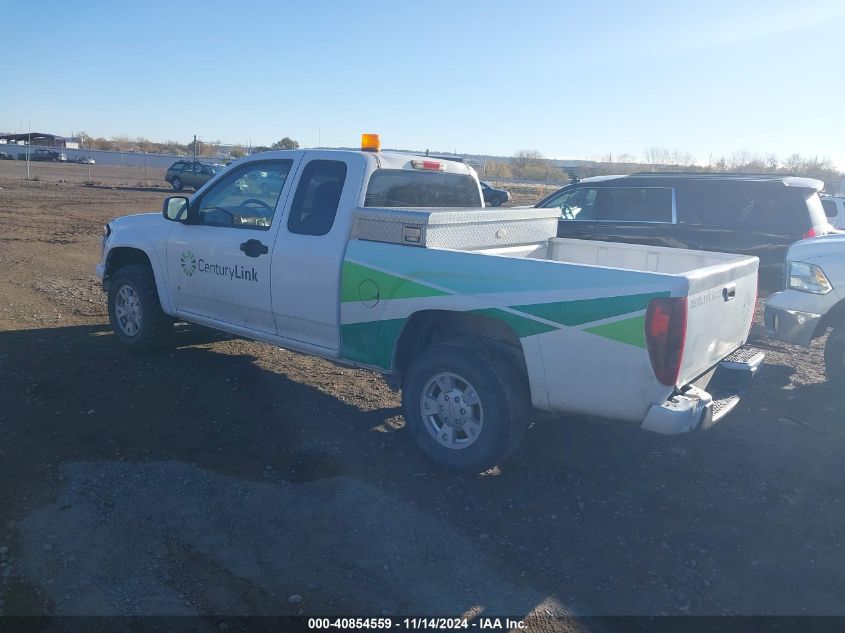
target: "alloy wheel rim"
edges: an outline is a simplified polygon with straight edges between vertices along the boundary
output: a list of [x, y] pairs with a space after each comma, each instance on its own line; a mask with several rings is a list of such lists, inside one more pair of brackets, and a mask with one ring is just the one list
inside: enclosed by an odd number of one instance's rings
[[476, 442], [482, 431], [484, 420], [483, 406], [474, 385], [461, 376], [452, 372], [441, 372], [430, 378], [423, 387], [420, 398], [420, 411], [426, 430], [439, 445], [454, 450], [466, 449]]
[[115, 300], [115, 316], [117, 324], [121, 331], [126, 335], [132, 337], [138, 334], [141, 328], [141, 322], [142, 318], [141, 311], [140, 299], [134, 288], [128, 285], [125, 285], [118, 289]]

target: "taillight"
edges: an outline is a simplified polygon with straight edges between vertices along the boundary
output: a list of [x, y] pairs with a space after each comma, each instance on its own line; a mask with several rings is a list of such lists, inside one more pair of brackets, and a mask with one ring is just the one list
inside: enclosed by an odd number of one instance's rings
[[657, 298], [651, 300], [646, 311], [645, 326], [645, 336], [653, 370], [660, 383], [667, 386], [674, 386], [679, 376], [686, 336], [687, 314], [687, 297]]
[[804, 233], [802, 239], [807, 239], [818, 236], [813, 226], [809, 230]]
[[430, 170], [445, 171], [445, 165], [439, 162], [426, 160], [412, 160], [411, 163], [413, 168], [418, 169]]

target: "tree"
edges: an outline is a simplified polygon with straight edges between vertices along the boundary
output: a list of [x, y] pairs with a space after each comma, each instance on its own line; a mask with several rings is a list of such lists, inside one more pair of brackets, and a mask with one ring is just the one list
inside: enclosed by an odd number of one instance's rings
[[291, 150], [298, 149], [300, 146], [298, 142], [288, 137], [285, 137], [280, 140], [276, 142], [271, 145], [271, 149], [276, 150]]
[[543, 164], [544, 159], [542, 154], [536, 150], [523, 149], [516, 152], [514, 154], [512, 162], [516, 170], [522, 171], [537, 167]]
[[693, 164], [693, 156], [689, 153], [681, 152], [677, 150], [670, 150], [663, 147], [653, 146], [645, 151], [644, 156], [644, 162], [649, 165], [654, 166], [680, 166], [685, 167]]

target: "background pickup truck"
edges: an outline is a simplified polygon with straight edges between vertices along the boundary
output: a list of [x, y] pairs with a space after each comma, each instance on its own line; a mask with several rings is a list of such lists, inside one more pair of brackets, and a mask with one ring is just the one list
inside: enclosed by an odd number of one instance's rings
[[[190, 197], [174, 196], [165, 200], [163, 213], [126, 216], [107, 224], [98, 272], [107, 291], [110, 318], [118, 340], [131, 349], [146, 350], [165, 345], [176, 318], [346, 364], [376, 370], [402, 391], [404, 415], [413, 439], [426, 454], [443, 465], [478, 471], [498, 463], [520, 443], [531, 406], [551, 412], [575, 412], [633, 422], [648, 430], [671, 434], [709, 426], [733, 407], [764, 356], [742, 348], [751, 326], [759, 261], [754, 257], [556, 238], [558, 209], [484, 209], [476, 173], [464, 164], [396, 153], [307, 150], [266, 153], [231, 165]], [[241, 184], [257, 178], [266, 186], [253, 190]]]
[[827, 379], [845, 386], [845, 296], [841, 293], [845, 285], [845, 235], [837, 234], [797, 242], [790, 247], [786, 259], [785, 289], [770, 296], [767, 300], [764, 318], [767, 332], [773, 338], [808, 347], [812, 341], [831, 330], [825, 345], [824, 356]]

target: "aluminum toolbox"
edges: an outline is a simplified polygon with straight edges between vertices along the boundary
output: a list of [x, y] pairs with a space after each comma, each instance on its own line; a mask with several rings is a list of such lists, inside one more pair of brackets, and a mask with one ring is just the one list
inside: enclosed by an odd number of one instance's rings
[[560, 211], [556, 208], [515, 207], [507, 208], [440, 208], [436, 209], [418, 208], [368, 208], [356, 208], [351, 237], [355, 239], [436, 248], [463, 250], [511, 246], [542, 242], [556, 236]]

